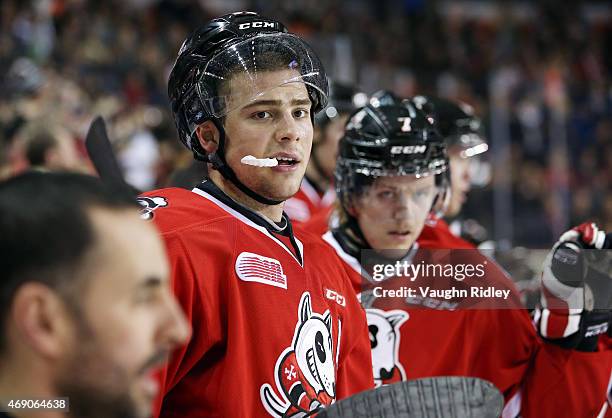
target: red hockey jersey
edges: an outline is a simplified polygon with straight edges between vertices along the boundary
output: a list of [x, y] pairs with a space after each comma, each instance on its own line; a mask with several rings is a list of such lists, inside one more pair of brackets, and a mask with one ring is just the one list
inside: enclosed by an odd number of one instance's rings
[[[455, 235], [450, 231], [449, 226], [443, 219], [435, 219], [426, 224], [423, 229], [417, 240], [421, 246], [428, 248], [465, 249], [472, 249], [476, 248], [473, 244]], [[321, 210], [309, 218], [307, 222], [299, 224], [299, 228], [310, 232], [317, 235], [323, 235], [330, 227], [330, 222], [334, 227], [334, 220], [333, 205]]]
[[457, 236], [452, 233], [447, 222], [444, 219], [438, 218], [428, 220], [417, 240], [421, 246], [428, 248], [464, 249], [473, 249], [477, 247], [460, 237]]
[[317, 237], [306, 235], [295, 237], [286, 218], [284, 228], [268, 221], [231, 200], [209, 181], [191, 191], [180, 189], [164, 189], [149, 192], [140, 198], [143, 218], [153, 219], [163, 235], [171, 265], [174, 291], [192, 325], [193, 335], [188, 344], [174, 352], [161, 377], [162, 404], [155, 416], [166, 418], [235, 417], [283, 417], [307, 412], [373, 386], [371, 371], [363, 367], [370, 360], [370, 349], [364, 312], [355, 297], [344, 269], [328, 246]]
[[296, 228], [307, 231], [318, 236], [322, 236], [330, 227], [330, 218], [333, 225], [335, 215], [334, 212], [334, 205], [328, 207], [321, 210], [315, 214], [306, 222], [297, 224]]
[[335, 192], [332, 187], [323, 193], [319, 192], [311, 182], [304, 176], [299, 190], [294, 196], [286, 201], [283, 209], [294, 223], [302, 223], [306, 222], [313, 216], [319, 212], [327, 209], [332, 206], [335, 199]]
[[[371, 282], [363, 282], [360, 262], [344, 250], [332, 233], [328, 232], [323, 236], [344, 262], [356, 290], [366, 307], [371, 342], [374, 377], [377, 385], [415, 378], [450, 375], [479, 377], [493, 382], [503, 394], [506, 401], [503, 418], [516, 417], [519, 413], [524, 417], [595, 417], [604, 405], [612, 364], [609, 352], [585, 353], [563, 349], [551, 344], [545, 344], [539, 337], [526, 310], [522, 308], [513, 284], [496, 265], [476, 251], [463, 251], [465, 260], [474, 265], [487, 261], [482, 286], [509, 291], [509, 297], [500, 304], [491, 305], [491, 299], [468, 301], [469, 309], [463, 308], [456, 299], [424, 296], [417, 292], [417, 296], [409, 299], [389, 298], [371, 304], [364, 299], [363, 289], [370, 286]], [[436, 254], [421, 248], [412, 261], [417, 263]], [[406, 283], [405, 278], [395, 284], [391, 278], [385, 289], [399, 288]], [[416, 280], [415, 287], [423, 287], [423, 283], [435, 289], [434, 281], [426, 282]]]

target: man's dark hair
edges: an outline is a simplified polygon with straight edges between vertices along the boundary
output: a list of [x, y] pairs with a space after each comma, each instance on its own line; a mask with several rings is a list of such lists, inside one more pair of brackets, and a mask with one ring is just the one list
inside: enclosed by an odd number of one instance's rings
[[58, 172], [54, 173], [29, 172], [0, 182], [0, 353], [5, 345], [5, 326], [9, 309], [16, 290], [23, 284], [30, 281], [41, 282], [59, 291], [72, 285], [87, 253], [96, 241], [95, 231], [87, 211], [92, 208], [101, 208], [115, 210], [140, 207], [132, 197], [108, 188], [97, 178], [79, 174]]

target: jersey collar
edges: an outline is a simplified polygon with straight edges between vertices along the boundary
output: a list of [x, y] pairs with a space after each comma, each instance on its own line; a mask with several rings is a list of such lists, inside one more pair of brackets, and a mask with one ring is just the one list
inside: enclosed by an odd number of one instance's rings
[[[255, 212], [234, 200], [226, 194], [215, 184], [210, 180], [206, 180], [191, 190], [195, 193], [210, 200], [229, 213], [243, 222], [252, 227], [261, 231], [291, 254], [302, 267], [303, 265], [303, 245], [294, 235], [292, 225], [287, 215], [283, 212], [281, 221], [277, 223]], [[281, 235], [289, 239], [295, 252], [293, 252], [279, 239], [274, 235]]]

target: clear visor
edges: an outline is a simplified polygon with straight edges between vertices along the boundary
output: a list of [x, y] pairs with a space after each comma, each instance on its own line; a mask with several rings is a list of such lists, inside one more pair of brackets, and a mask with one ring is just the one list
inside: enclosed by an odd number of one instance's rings
[[311, 100], [315, 99], [321, 101], [317, 106], [324, 106], [327, 98], [327, 81], [323, 67], [317, 56], [308, 45], [299, 38], [291, 34], [281, 33], [265, 33], [256, 35], [226, 48], [212, 57], [201, 71], [198, 92], [201, 102], [210, 114], [219, 118], [256, 100], [271, 90], [292, 83], [302, 83], [306, 85]]
[[435, 195], [440, 192], [440, 188], [434, 184], [427, 186], [418, 185], [410, 182], [421, 177], [412, 175], [400, 175], [395, 177], [400, 177], [406, 184], [402, 184], [394, 183], [393, 189], [387, 189], [383, 183], [377, 182], [379, 178], [366, 188], [361, 198], [369, 199], [373, 202], [379, 203], [384, 205], [393, 204], [411, 204], [415, 205], [425, 212], [428, 212], [432, 205]]
[[[395, 167], [390, 167], [384, 164], [376, 162], [358, 161], [353, 161], [357, 163], [353, 169], [357, 173], [369, 177], [378, 178], [376, 177], [409, 176], [413, 176], [416, 178], [420, 178], [443, 173], [447, 170], [447, 164], [445, 159], [436, 159], [425, 165], [416, 165], [412, 164], [402, 165], [401, 164]], [[348, 164], [352, 162], [347, 159]]]

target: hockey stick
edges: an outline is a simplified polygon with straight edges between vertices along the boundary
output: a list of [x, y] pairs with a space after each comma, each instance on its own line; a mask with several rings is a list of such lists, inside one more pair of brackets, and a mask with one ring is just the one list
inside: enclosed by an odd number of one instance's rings
[[318, 413], [317, 418], [444, 418], [456, 417], [469, 418], [496, 418], [500, 416], [503, 405], [503, 397], [493, 384], [485, 380], [469, 377], [434, 377], [400, 382], [357, 394], [346, 399], [339, 401]]
[[86, 148], [90, 158], [98, 174], [103, 182], [112, 188], [122, 193], [127, 193], [133, 196], [139, 195], [139, 192], [125, 181], [114, 153], [108, 136], [105, 122], [101, 116], [97, 116], [91, 124], [87, 133], [85, 141]]

